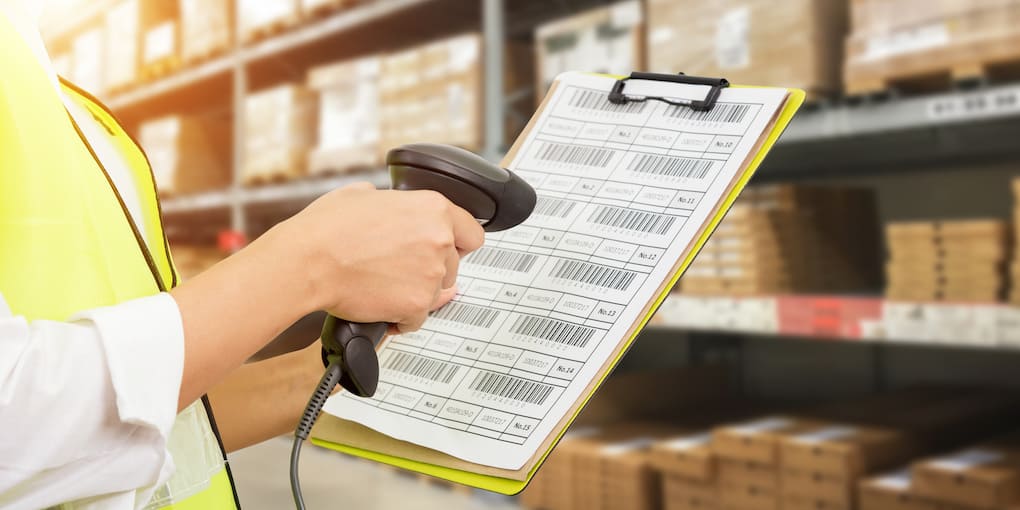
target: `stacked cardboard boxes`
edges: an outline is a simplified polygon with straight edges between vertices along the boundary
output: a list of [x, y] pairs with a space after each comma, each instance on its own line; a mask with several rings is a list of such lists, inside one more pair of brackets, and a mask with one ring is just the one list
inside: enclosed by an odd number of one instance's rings
[[314, 143], [314, 133], [317, 114], [316, 96], [303, 86], [295, 84], [287, 84], [248, 95], [245, 104], [245, 157], [241, 170], [242, 181], [249, 184], [294, 178], [304, 175], [306, 167], [306, 157], [308, 150]]
[[1020, 305], [1020, 179], [1015, 179], [1012, 184], [1012, 188], [1014, 199], [1014, 211], [1012, 221], [1014, 244], [1014, 253], [1009, 272], [1011, 284], [1009, 294], [1009, 302], [1015, 305]]
[[[402, 144], [422, 141], [451, 144], [478, 151], [482, 146], [483, 92], [483, 71], [481, 58], [482, 38], [480, 34], [471, 33], [445, 39], [383, 56], [380, 65], [379, 93], [380, 99], [380, 147], [383, 151]], [[532, 81], [533, 69], [530, 44], [507, 44], [504, 90], [512, 91]], [[513, 141], [521, 125], [507, 128], [508, 140]]]
[[978, 2], [907, 0], [852, 0], [852, 32], [847, 40], [845, 70], [847, 93], [865, 93], [916, 82], [919, 86], [937, 76], [947, 79], [980, 77], [992, 72], [996, 63], [1014, 61], [1020, 56], [1020, 29], [1014, 21], [1020, 16], [1020, 2], [1013, 0], [985, 0]]
[[639, 1], [630, 0], [594, 9], [539, 26], [535, 32], [538, 101], [543, 98], [550, 85], [560, 73], [568, 71], [597, 72], [628, 76], [632, 71], [644, 70], [644, 35], [641, 5]]
[[139, 129], [139, 142], [146, 152], [160, 193], [172, 195], [193, 193], [227, 187], [231, 180], [230, 142], [231, 138], [230, 118], [209, 114], [200, 116], [173, 115], [144, 122]]
[[775, 185], [748, 189], [730, 211], [681, 280], [681, 288], [684, 292], [699, 294], [759, 294], [859, 290], [878, 286], [877, 224], [874, 197], [868, 190], [848, 188], [825, 188], [791, 185]]
[[1002, 438], [914, 462], [909, 468], [863, 481], [859, 488], [860, 510], [1006, 510], [1016, 508], [1020, 505], [1020, 447], [1016, 433]]
[[828, 95], [839, 91], [840, 82], [840, 60], [846, 28], [846, 0], [797, 0], [783, 2], [780, 9], [771, 0], [731, 0], [707, 2], [700, 0], [647, 0], [649, 69], [655, 72], [684, 72], [688, 74], [728, 78], [731, 82], [802, 88], [813, 95]]
[[966, 220], [942, 222], [910, 222], [892, 223], [886, 226], [886, 238], [889, 254], [886, 270], [888, 284], [886, 294], [889, 299], [908, 301], [931, 301], [935, 300], [989, 302], [1000, 301], [1006, 286], [1005, 266], [1009, 253], [1009, 230], [1005, 222], [998, 220]]
[[181, 57], [186, 62], [201, 60], [226, 51], [233, 45], [233, 0], [179, 0], [181, 43]]
[[85, 31], [75, 37], [72, 42], [71, 57], [72, 65], [69, 77], [72, 82], [83, 89], [95, 94], [102, 94], [105, 90], [105, 74], [104, 69], [107, 64], [104, 54], [104, 31], [100, 28], [93, 28]]
[[309, 156], [309, 173], [344, 172], [363, 167], [372, 167], [379, 164], [381, 151], [379, 118], [380, 110], [379, 82], [380, 76], [380, 56], [370, 56], [355, 60], [316, 68], [309, 73], [308, 86], [319, 93], [319, 104], [318, 143]]
[[179, 51], [180, 37], [178, 30], [180, 16], [178, 10], [178, 5], [174, 2], [142, 2], [140, 13], [140, 34], [141, 38], [140, 53], [140, 73], [143, 78], [158, 78], [176, 69], [180, 63]]

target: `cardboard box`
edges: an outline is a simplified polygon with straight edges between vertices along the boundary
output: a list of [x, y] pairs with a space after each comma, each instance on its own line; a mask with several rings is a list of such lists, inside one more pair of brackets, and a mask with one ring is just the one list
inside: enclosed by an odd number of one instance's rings
[[233, 23], [234, 17], [233, 4], [232, 0], [179, 0], [181, 41], [181, 57], [187, 62], [204, 59], [225, 52], [233, 46]]
[[242, 170], [242, 180], [247, 183], [268, 181], [299, 177], [305, 174], [307, 152], [314, 142], [314, 133], [317, 111], [316, 96], [301, 85], [288, 84], [250, 94], [245, 100], [245, 158]]
[[923, 3], [919, 1], [889, 1], [887, 8], [899, 13], [889, 19], [889, 25], [879, 28], [864, 27], [853, 31], [847, 39], [845, 73], [847, 90], [851, 93], [872, 92], [900, 82], [933, 77], [964, 78], [984, 76], [984, 65], [1015, 59], [1018, 53], [1016, 42], [1020, 35], [1014, 22], [1020, 12], [1020, 2], [996, 0], [977, 2], [954, 2], [956, 8], [944, 9], [950, 0]]
[[139, 0], [123, 0], [112, 7], [106, 12], [104, 29], [106, 54], [105, 83], [110, 89], [121, 88], [138, 80], [138, 60], [140, 13]]
[[753, 462], [735, 460], [728, 458], [719, 458], [717, 470], [717, 479], [720, 485], [745, 486], [778, 491], [780, 487], [780, 472], [776, 466], [761, 464]]
[[550, 85], [559, 74], [568, 71], [594, 72], [623, 75], [644, 69], [644, 46], [643, 18], [640, 1], [628, 0], [605, 7], [597, 8], [541, 25], [535, 31], [536, 88], [539, 92], [536, 99], [541, 101]]
[[712, 443], [712, 451], [721, 458], [756, 463], [768, 466], [778, 466], [780, 461], [780, 446], [784, 437], [805, 432], [817, 428], [817, 421], [787, 416], [771, 416], [738, 424], [717, 427], [713, 430]]
[[862, 481], [859, 486], [859, 510], [946, 510], [944, 506], [918, 495], [912, 488], [912, 479], [909, 469], [879, 476]]
[[920, 447], [910, 435], [901, 431], [887, 428], [855, 426], [847, 424], [831, 423], [803, 433], [783, 437], [781, 444], [781, 455], [784, 469], [829, 475], [839, 479], [852, 480], [867, 473], [901, 464], [917, 453]]
[[177, 32], [177, 22], [174, 20], [166, 20], [146, 30], [143, 35], [142, 66], [149, 65], [177, 58], [178, 54], [178, 44], [179, 38]]
[[309, 73], [308, 86], [319, 93], [318, 143], [309, 156], [309, 175], [330, 172], [341, 173], [364, 167], [376, 167], [381, 164], [380, 129], [380, 99], [379, 95], [380, 59], [377, 55], [315, 68]]
[[789, 502], [801, 506], [811, 503], [839, 508], [853, 508], [855, 499], [856, 479], [835, 475], [810, 471], [802, 469], [784, 467], [781, 474], [781, 491], [785, 510]]
[[573, 450], [575, 471], [574, 478], [574, 508], [616, 510], [655, 510], [661, 505], [661, 491], [659, 475], [647, 454], [649, 447], [659, 439], [675, 434], [676, 430], [667, 426], [651, 423], [624, 423], [606, 429], [600, 434], [578, 444]]
[[[732, 0], [709, 2], [693, 0], [648, 0], [647, 5], [649, 67], [651, 71], [668, 73], [683, 72], [693, 75], [727, 77], [732, 83], [794, 87], [806, 90], [811, 94], [828, 95], [840, 90], [840, 58], [846, 26], [846, 2], [838, 0], [799, 0], [783, 2], [783, 9], [776, 9], [774, 2], [766, 0]], [[792, 54], [800, 55], [795, 60], [788, 57]]]
[[665, 474], [662, 478], [662, 502], [664, 510], [716, 510], [719, 506], [716, 483], [694, 481], [684, 477], [672, 474]]
[[913, 487], [919, 495], [935, 500], [983, 509], [998, 509], [1020, 503], [1020, 452], [1013, 446], [990, 444], [972, 447], [947, 455], [932, 458], [915, 463], [912, 468]]
[[649, 454], [655, 467], [666, 474], [689, 480], [701, 482], [710, 482], [716, 480], [716, 459], [712, 451], [710, 442], [712, 437], [710, 431], [701, 433], [683, 434], [671, 437], [652, 445]]
[[230, 117], [210, 115], [190, 116], [175, 115], [146, 121], [139, 127], [139, 142], [144, 149], [151, 165], [158, 190], [162, 194], [184, 194], [227, 188], [231, 181], [231, 121]]
[[782, 508], [780, 495], [778, 491], [740, 485], [732, 485], [720, 484], [718, 490], [718, 507], [722, 510], [778, 510]]

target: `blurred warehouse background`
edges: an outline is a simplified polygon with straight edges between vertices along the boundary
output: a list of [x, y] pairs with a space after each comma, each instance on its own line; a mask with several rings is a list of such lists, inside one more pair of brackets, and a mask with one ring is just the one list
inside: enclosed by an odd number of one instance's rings
[[[522, 497], [503, 498], [435, 483], [324, 452], [306, 453], [306, 496], [316, 508], [334, 508], [336, 494], [351, 508], [486, 508], [688, 510], [743, 509], [874, 510], [1006, 509], [1020, 506], [1020, 264], [1014, 249], [1020, 210], [1020, 0], [208, 0], [54, 0], [42, 29], [58, 72], [106, 101], [147, 151], [163, 197], [162, 206], [177, 265], [185, 276], [194, 275], [331, 189], [363, 179], [386, 186], [382, 158], [389, 147], [414, 140], [457, 144], [497, 160], [524, 125], [555, 75], [566, 70], [624, 73], [639, 70], [725, 77], [736, 83], [801, 87], [810, 100], [622, 365]], [[284, 442], [271, 441], [232, 456], [244, 508], [269, 509], [289, 506]], [[288, 330], [287, 335], [316, 335], [321, 318], [309, 317]]]

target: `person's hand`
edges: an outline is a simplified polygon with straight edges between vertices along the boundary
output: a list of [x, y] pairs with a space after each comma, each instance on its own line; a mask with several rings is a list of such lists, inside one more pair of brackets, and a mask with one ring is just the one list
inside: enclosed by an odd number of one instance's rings
[[280, 224], [264, 236], [269, 241], [293, 247], [304, 260], [311, 289], [320, 308], [344, 319], [357, 322], [390, 322], [402, 333], [419, 329], [430, 311], [453, 299], [460, 257], [478, 248], [484, 241], [484, 230], [469, 213], [453, 204], [439, 193], [430, 191], [380, 191], [365, 182], [336, 190], [321, 197], [295, 216]]

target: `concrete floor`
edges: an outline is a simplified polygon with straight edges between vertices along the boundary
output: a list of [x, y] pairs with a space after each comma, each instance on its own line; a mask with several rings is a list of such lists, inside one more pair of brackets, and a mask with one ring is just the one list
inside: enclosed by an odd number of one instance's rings
[[[477, 490], [466, 494], [423, 482], [410, 476], [403, 476], [387, 468], [316, 447], [308, 442], [302, 449], [300, 471], [304, 500], [309, 510], [344, 509], [373, 510], [393, 509], [412, 510], [519, 510], [514, 499]], [[289, 479], [289, 458], [292, 441], [291, 437], [279, 437], [229, 455], [230, 462], [242, 505], [244, 510], [277, 510], [293, 508]]]

